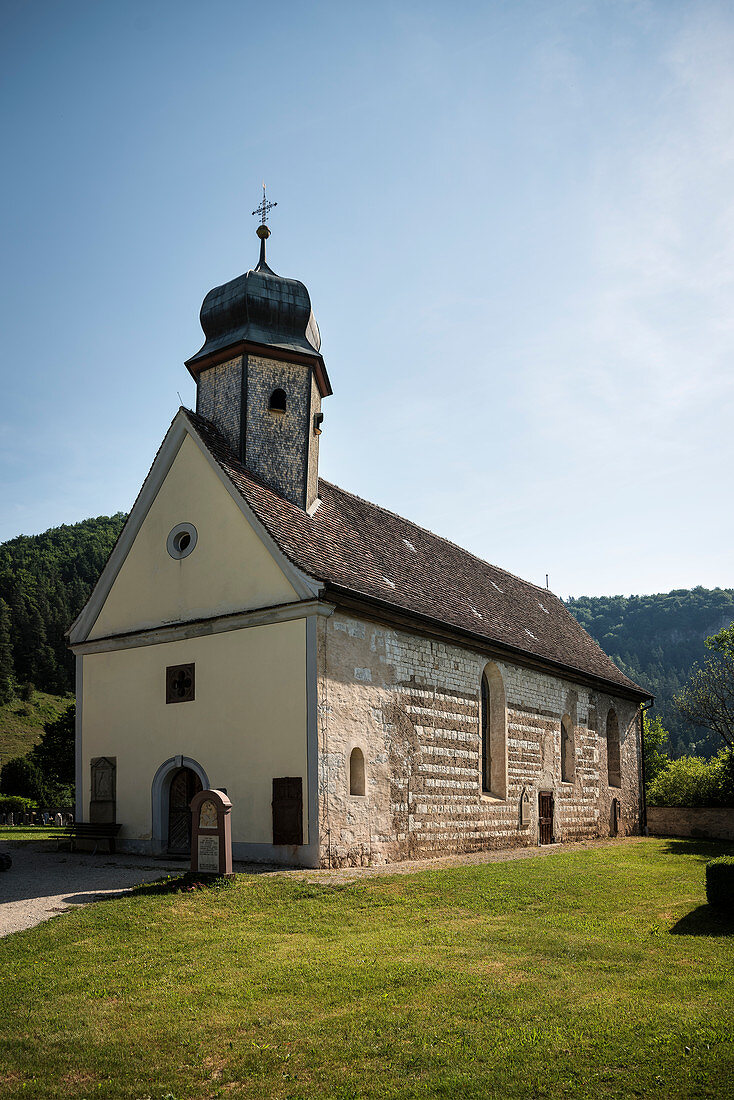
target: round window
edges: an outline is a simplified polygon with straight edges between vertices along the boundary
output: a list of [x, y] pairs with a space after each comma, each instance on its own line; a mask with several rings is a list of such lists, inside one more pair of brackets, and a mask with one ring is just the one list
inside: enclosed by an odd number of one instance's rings
[[170, 556], [176, 559], [181, 559], [189, 555], [194, 549], [196, 545], [198, 536], [197, 531], [193, 524], [187, 523], [180, 523], [175, 526], [168, 535], [167, 542], [167, 550]]

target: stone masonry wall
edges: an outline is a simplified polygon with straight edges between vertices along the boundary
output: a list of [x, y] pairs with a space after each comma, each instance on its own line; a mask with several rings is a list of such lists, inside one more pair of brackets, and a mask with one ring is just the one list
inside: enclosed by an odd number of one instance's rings
[[197, 387], [197, 413], [213, 422], [219, 429], [236, 455], [240, 454], [241, 408], [242, 356], [216, 365], [200, 372]]
[[734, 808], [720, 807], [674, 807], [648, 806], [647, 813], [649, 834], [653, 836], [684, 837], [719, 839], [734, 841]]
[[[300, 507], [306, 507], [306, 490], [309, 461], [308, 450], [314, 438], [310, 418], [311, 370], [305, 366], [249, 355], [247, 369], [247, 412], [244, 464], [278, 493]], [[286, 413], [280, 413], [269, 410], [270, 395], [278, 387], [286, 392]]]
[[[596, 693], [567, 680], [497, 661], [505, 692], [507, 799], [494, 798], [481, 792], [480, 682], [487, 658], [473, 651], [354, 618], [337, 610], [331, 618], [319, 620], [319, 779], [321, 854], [322, 865], [373, 864], [488, 848], [537, 845], [539, 839], [538, 791], [554, 793], [554, 839], [562, 842], [613, 834], [613, 798], [621, 803], [620, 834], [639, 831], [639, 727], [635, 703]], [[622, 787], [609, 787], [607, 780], [606, 717], [611, 706], [616, 710], [621, 734]], [[571, 718], [575, 752], [573, 781], [561, 782], [560, 742], [562, 716]], [[349, 759], [355, 746], [363, 751], [366, 769], [366, 795], [349, 794]], [[529, 795], [529, 823], [521, 826], [520, 801], [523, 790]]]

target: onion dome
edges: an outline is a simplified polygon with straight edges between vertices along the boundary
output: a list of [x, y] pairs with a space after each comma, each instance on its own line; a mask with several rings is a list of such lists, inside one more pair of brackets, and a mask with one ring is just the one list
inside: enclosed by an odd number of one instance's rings
[[206, 339], [204, 345], [186, 364], [194, 375], [203, 361], [235, 345], [246, 343], [317, 358], [324, 367], [320, 354], [321, 338], [312, 310], [308, 290], [302, 282], [277, 275], [266, 263], [265, 242], [271, 231], [263, 223], [256, 228], [260, 242], [260, 257], [256, 268], [210, 291], [205, 298], [199, 316]]

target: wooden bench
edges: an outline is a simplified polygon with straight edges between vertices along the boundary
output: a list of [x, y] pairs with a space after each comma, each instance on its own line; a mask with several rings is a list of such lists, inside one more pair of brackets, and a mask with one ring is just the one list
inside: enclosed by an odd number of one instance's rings
[[108, 851], [113, 854], [116, 852], [116, 837], [122, 827], [121, 823], [79, 823], [73, 825], [49, 838], [57, 841], [57, 851], [62, 841], [69, 841], [70, 851], [74, 851], [76, 843], [81, 840], [94, 841], [93, 855], [97, 852], [100, 842], [104, 841], [108, 842]]

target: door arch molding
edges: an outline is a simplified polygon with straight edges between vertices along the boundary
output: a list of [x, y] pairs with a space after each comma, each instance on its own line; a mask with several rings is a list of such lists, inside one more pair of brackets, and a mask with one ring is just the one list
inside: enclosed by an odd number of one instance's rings
[[168, 825], [170, 781], [174, 773], [181, 768], [188, 768], [197, 775], [202, 784], [202, 790], [210, 789], [208, 777], [203, 767], [196, 761], [186, 756], [180, 755], [170, 758], [160, 765], [155, 774], [152, 784], [152, 849], [154, 854], [163, 854], [167, 849], [167, 833]]

